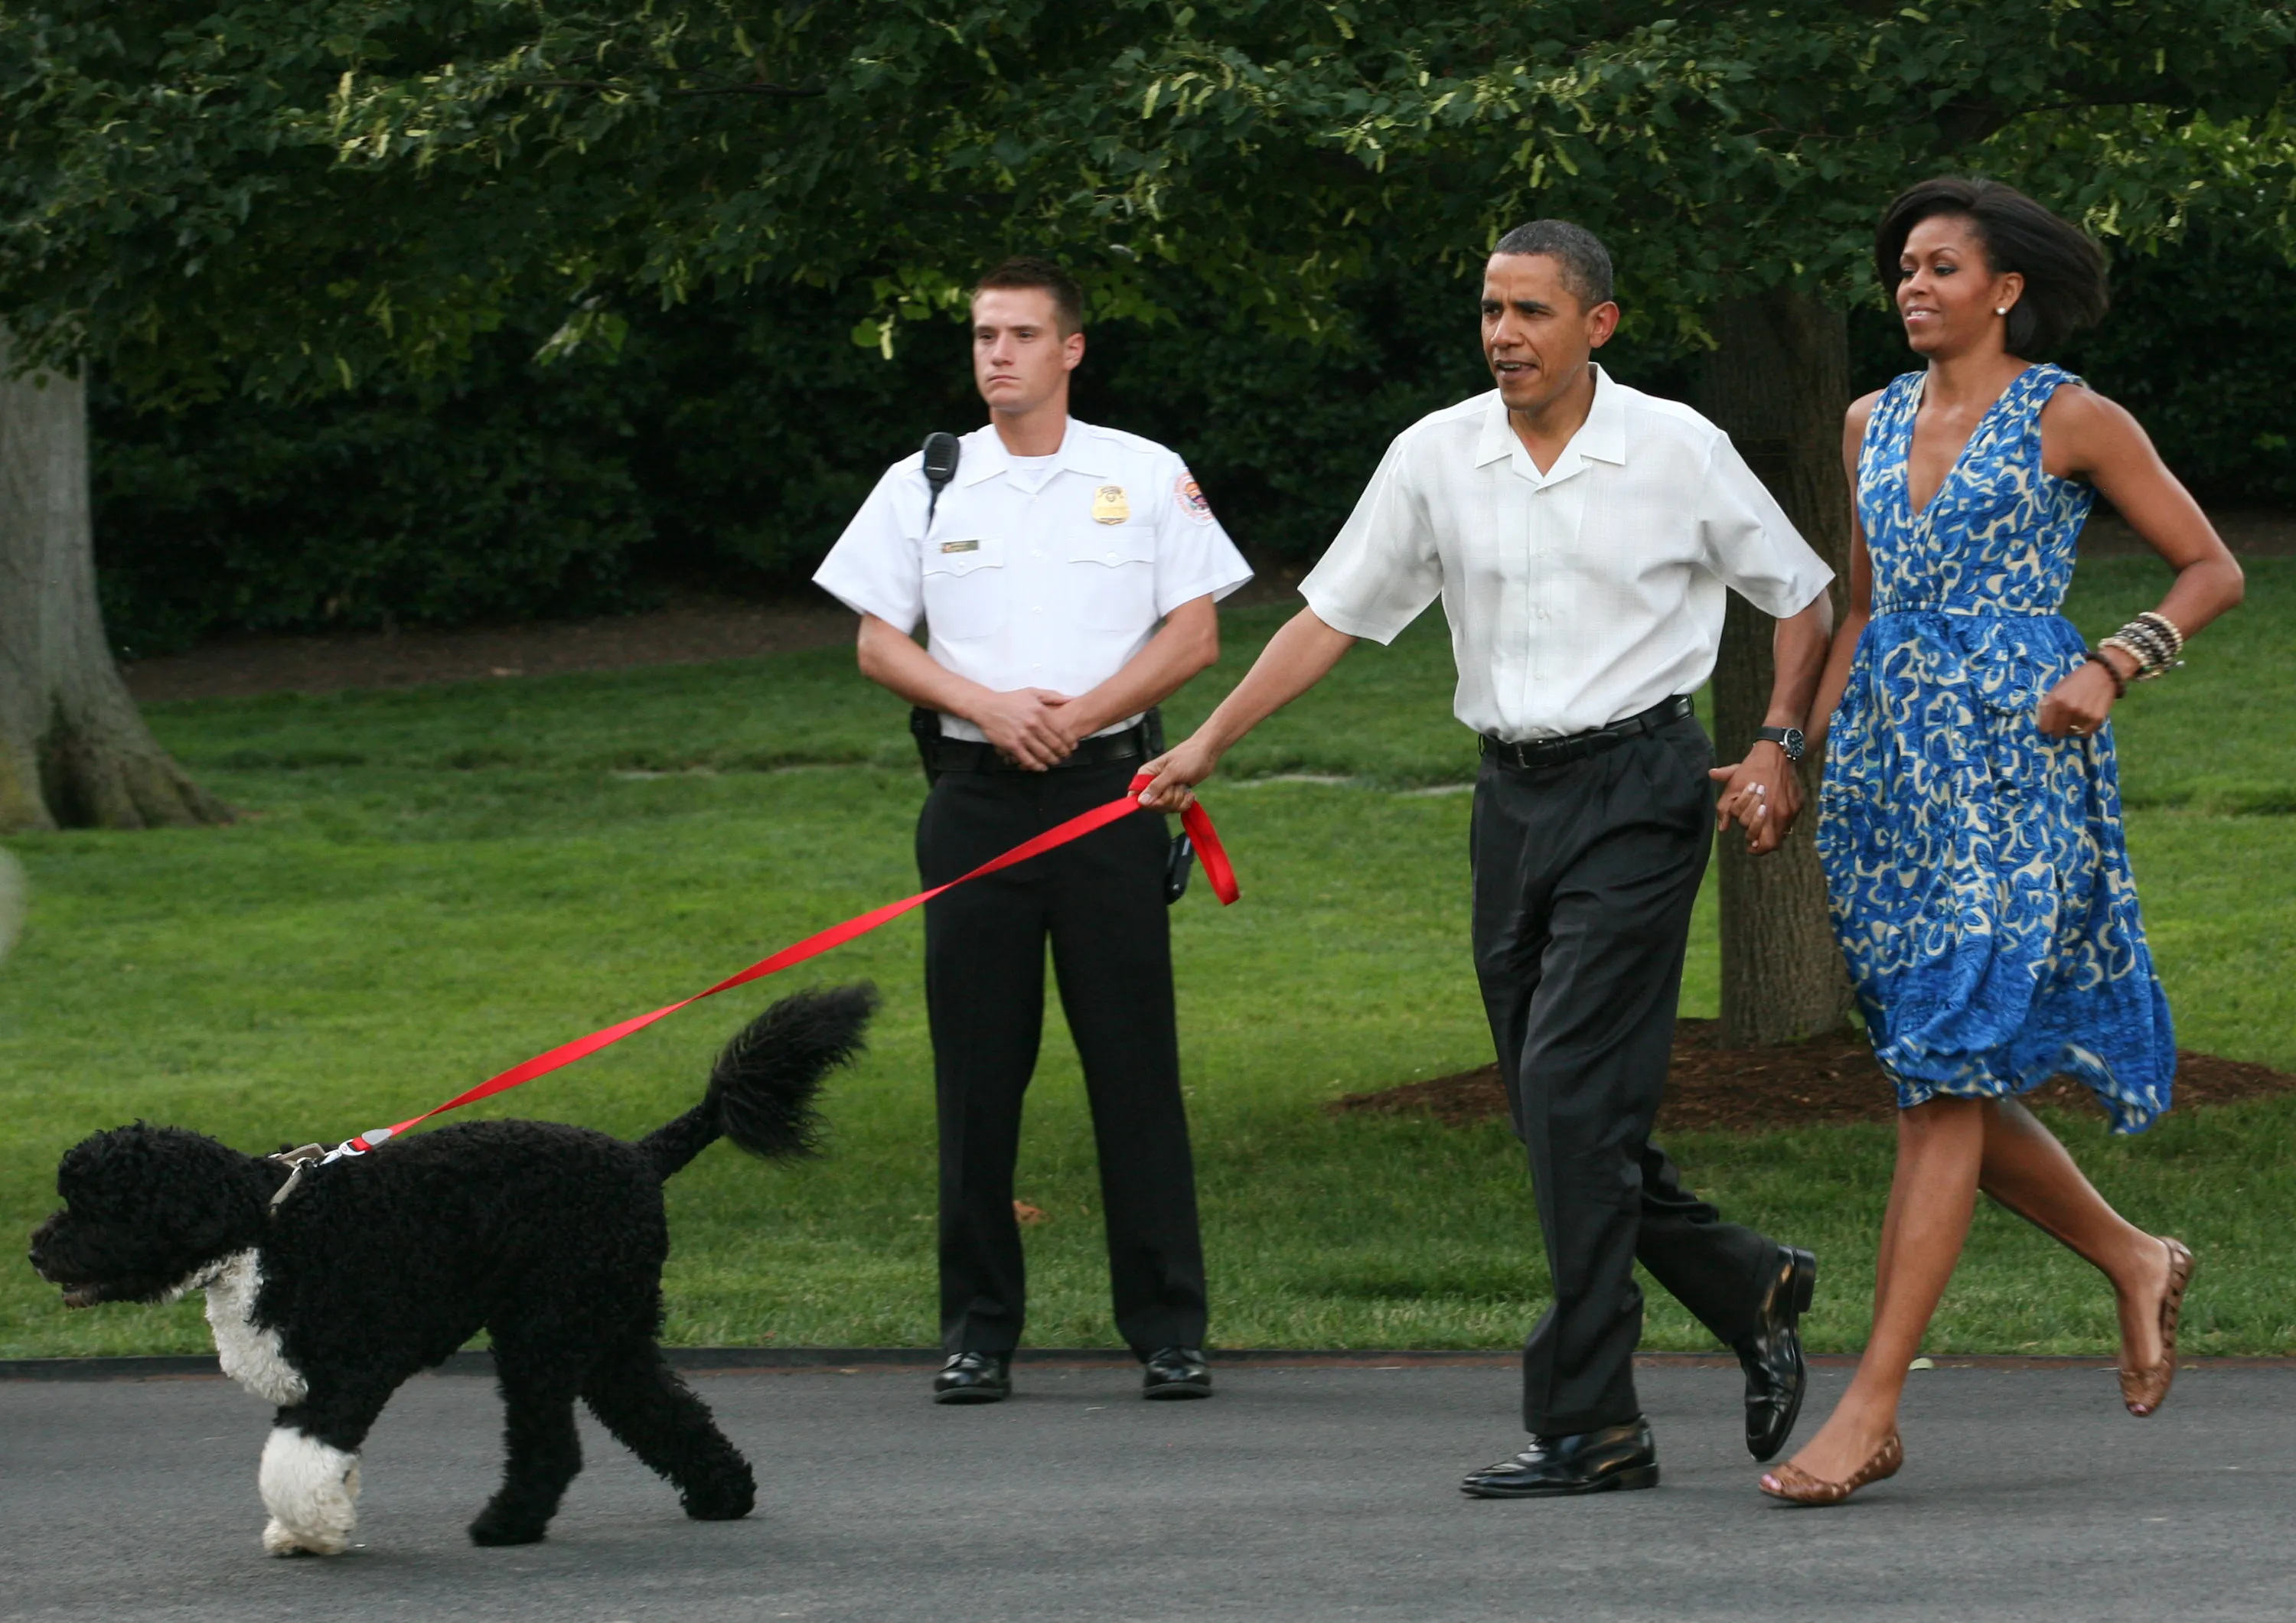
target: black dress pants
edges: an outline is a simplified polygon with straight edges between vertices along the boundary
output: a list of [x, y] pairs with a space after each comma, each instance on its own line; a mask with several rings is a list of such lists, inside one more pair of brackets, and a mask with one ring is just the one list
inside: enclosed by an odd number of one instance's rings
[[1673, 1165], [1649, 1138], [1669, 1066], [1688, 924], [1712, 840], [1711, 747], [1696, 719], [1685, 717], [1595, 755], [1553, 766], [1522, 769], [1484, 758], [1472, 814], [1473, 941], [1478, 973], [1517, 1133], [1528, 1148], [1555, 1299], [1525, 1343], [1523, 1417], [1534, 1435], [1566, 1435], [1630, 1422], [1640, 1413], [1631, 1370], [1642, 1324], [1642, 1296], [1632, 1272], [1636, 1259], [1727, 1346], [1751, 1333], [1774, 1243], [1753, 1230], [1728, 1223], [1682, 1186]]
[[[971, 882], [926, 905], [926, 984], [939, 1105], [940, 1320], [945, 1350], [1008, 1351], [1019, 1344], [1025, 1319], [1025, 1265], [1013, 1209], [1013, 1178], [1023, 1096], [1036, 1064], [1041, 1036], [1047, 939], [1063, 1010], [1078, 1051], [1094, 1123], [1116, 1326], [1136, 1352], [1204, 1344], [1206, 1293], [1187, 1127], [1182, 1102], [1163, 873], [1168, 843], [1164, 818], [1140, 813], [1021, 865]], [[928, 886], [950, 880], [1016, 844], [1124, 793], [1138, 763], [1121, 761], [1050, 771], [947, 771], [932, 787], [918, 826], [917, 862]]]

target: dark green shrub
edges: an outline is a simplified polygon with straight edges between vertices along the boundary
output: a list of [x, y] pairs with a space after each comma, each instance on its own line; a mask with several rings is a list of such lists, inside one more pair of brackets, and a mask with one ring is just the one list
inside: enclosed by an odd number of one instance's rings
[[[554, 316], [506, 327], [451, 381], [384, 384], [290, 408], [236, 400], [176, 415], [138, 413], [99, 385], [94, 413], [99, 567], [114, 639], [144, 652], [219, 633], [577, 616], [634, 608], [676, 582], [725, 591], [785, 590], [802, 581], [887, 465], [937, 428], [966, 429], [980, 421], [961, 321], [904, 324], [891, 360], [850, 338], [872, 309], [867, 291], [796, 288], [632, 316], [620, 353], [535, 363]], [[1476, 348], [1472, 276], [1396, 263], [1358, 288], [1323, 343], [1267, 333], [1185, 283], [1166, 291], [1168, 320], [1095, 324], [1075, 398], [1078, 415], [1163, 439], [1186, 455], [1232, 535], [1260, 559], [1312, 560], [1343, 520], [1391, 436], [1419, 415], [1488, 386]], [[2296, 373], [2296, 273], [2266, 250], [2199, 234], [2178, 252], [2117, 264], [2114, 317], [2063, 359], [2139, 414], [2172, 466], [2211, 503], [2296, 503], [2296, 421], [2284, 381]], [[1604, 361], [1627, 381], [1679, 398], [1691, 387], [1689, 361], [1638, 334], [1632, 315]], [[1852, 316], [1853, 377], [1872, 389], [1910, 365], [1894, 316], [1876, 307]]]

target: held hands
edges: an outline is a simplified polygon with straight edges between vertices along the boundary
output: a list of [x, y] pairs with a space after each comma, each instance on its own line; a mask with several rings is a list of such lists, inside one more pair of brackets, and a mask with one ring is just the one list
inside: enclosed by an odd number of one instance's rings
[[1064, 709], [1070, 702], [1069, 696], [1049, 690], [1027, 688], [991, 693], [970, 717], [993, 747], [1020, 766], [1035, 771], [1047, 770], [1072, 754], [1077, 740]]
[[[2037, 725], [2042, 733], [2054, 736], [2089, 737], [2095, 735], [2105, 722], [2118, 694], [2111, 676], [2095, 662], [2086, 663], [2054, 686], [2043, 699], [2038, 713]], [[2105, 651], [2104, 659], [2113, 659], [2113, 651]]]
[[1759, 856], [1777, 848], [1790, 832], [1802, 806], [1802, 791], [1798, 773], [1780, 745], [1766, 741], [1754, 743], [1740, 764], [1712, 768], [1709, 776], [1723, 786], [1718, 802], [1718, 833], [1736, 823], [1746, 830], [1748, 853]]

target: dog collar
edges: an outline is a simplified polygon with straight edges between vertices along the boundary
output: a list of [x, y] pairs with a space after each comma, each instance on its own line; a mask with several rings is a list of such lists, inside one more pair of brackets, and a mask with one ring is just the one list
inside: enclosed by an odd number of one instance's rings
[[308, 1168], [327, 1166], [340, 1160], [364, 1155], [393, 1135], [393, 1128], [375, 1128], [328, 1150], [316, 1142], [280, 1152], [265, 1158], [291, 1168], [289, 1176], [270, 1199], [269, 1208], [275, 1211], [296, 1189]]

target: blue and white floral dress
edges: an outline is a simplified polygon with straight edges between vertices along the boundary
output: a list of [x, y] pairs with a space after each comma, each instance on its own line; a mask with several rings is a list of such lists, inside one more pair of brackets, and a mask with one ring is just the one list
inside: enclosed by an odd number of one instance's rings
[[1860, 448], [1857, 498], [1874, 570], [1872, 612], [1830, 726], [1817, 837], [1833, 920], [1877, 1057], [1906, 1108], [1937, 1096], [2000, 1098], [2028, 1091], [2057, 1073], [2079, 1077], [2098, 1094], [2118, 1132], [2141, 1132], [2169, 1105], [2176, 1060], [2171, 1018], [2144, 937], [2126, 848], [2112, 735], [2051, 738], [2036, 725], [2043, 695], [2084, 661], [2084, 639], [2059, 611], [2073, 569], [2076, 538], [2095, 499], [2091, 488], [2043, 470], [2039, 414], [2057, 387], [2079, 380], [2046, 364], [2024, 371], [1986, 413], [1928, 507], [1911, 510], [1907, 460], [1924, 374], [1898, 377], [1874, 409]]

